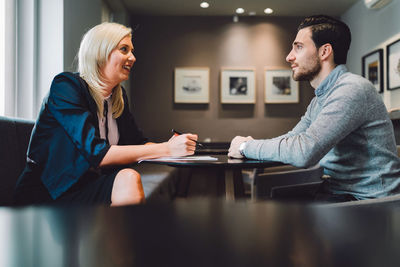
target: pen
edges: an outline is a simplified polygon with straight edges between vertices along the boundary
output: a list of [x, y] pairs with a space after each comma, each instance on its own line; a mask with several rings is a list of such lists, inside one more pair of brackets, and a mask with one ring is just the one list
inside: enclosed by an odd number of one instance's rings
[[[171, 130], [171, 131], [176, 134], [178, 135], [182, 135], [182, 133], [178, 131], [177, 131], [174, 129]], [[204, 146], [199, 142], [195, 140], [191, 140], [194, 141], [198, 146], [203, 148]]]

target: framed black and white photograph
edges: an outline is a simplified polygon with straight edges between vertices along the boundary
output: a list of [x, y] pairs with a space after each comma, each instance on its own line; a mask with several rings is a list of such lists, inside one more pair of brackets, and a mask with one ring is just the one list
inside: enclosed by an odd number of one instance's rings
[[386, 50], [387, 60], [387, 89], [390, 90], [399, 89], [400, 87], [400, 39], [398, 39], [398, 40], [388, 45]]
[[175, 103], [209, 103], [209, 68], [203, 67], [189, 67], [185, 68], [175, 68], [175, 77], [174, 100]]
[[374, 51], [373, 51], [362, 57], [362, 76], [368, 79], [375, 87], [378, 93], [382, 93], [383, 91], [383, 56], [383, 49], [379, 49]]
[[265, 80], [265, 103], [299, 103], [299, 83], [293, 80], [292, 75], [292, 69], [286, 69], [266, 68], [264, 72]]
[[221, 103], [226, 104], [251, 104], [255, 103], [255, 70], [250, 68], [246, 69], [223, 68], [221, 72]]

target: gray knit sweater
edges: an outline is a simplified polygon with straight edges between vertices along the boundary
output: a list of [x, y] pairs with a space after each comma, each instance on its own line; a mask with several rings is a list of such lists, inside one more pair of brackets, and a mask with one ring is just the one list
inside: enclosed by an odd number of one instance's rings
[[249, 158], [278, 161], [300, 167], [311, 166], [319, 162], [324, 169], [325, 174], [330, 176], [329, 183], [329, 190], [336, 194], [351, 194], [358, 199], [376, 198], [400, 192], [400, 161], [397, 155], [393, 127], [381, 98], [369, 81], [357, 75], [348, 72], [344, 65], [338, 65], [315, 91], [316, 96], [312, 100], [305, 114], [293, 130], [284, 135], [271, 139], [249, 141], [244, 152], [245, 156]]

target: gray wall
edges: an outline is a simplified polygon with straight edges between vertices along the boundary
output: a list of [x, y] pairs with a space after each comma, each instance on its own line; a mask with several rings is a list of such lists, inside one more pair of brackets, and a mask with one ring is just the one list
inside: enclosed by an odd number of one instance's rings
[[[348, 63], [347, 65], [350, 71], [361, 74], [361, 58], [367, 53], [379, 48], [384, 48], [384, 69], [386, 69], [386, 60], [385, 51], [386, 45], [398, 38], [400, 38], [400, 0], [393, 0], [390, 4], [383, 8], [378, 10], [370, 10], [366, 8], [362, 0], [360, 0], [340, 17], [348, 24], [352, 33], [352, 43], [349, 52]], [[386, 73], [384, 76], [385, 87], [384, 85], [385, 91], [382, 96], [388, 109], [400, 107], [400, 90], [386, 91]]]
[[74, 62], [75, 57], [79, 49], [80, 42], [82, 37], [85, 32], [97, 24], [101, 23], [101, 14], [102, 0], [64, 0], [64, 71], [76, 71], [76, 62]]
[[37, 88], [34, 101], [35, 111], [35, 118], [38, 113], [43, 99], [49, 90], [52, 81], [55, 75], [63, 71], [64, 64], [63, 63], [63, 54], [59, 52], [64, 50], [64, 34], [63, 27], [64, 23], [63, 19], [64, 5], [63, 0], [40, 0], [38, 3], [37, 47], [36, 57], [37, 61], [36, 75], [37, 83]]
[[[140, 26], [134, 33], [135, 54], [137, 58], [131, 79], [131, 107], [140, 126], [149, 137], [156, 141], [164, 140], [170, 137], [170, 128], [198, 133], [201, 141], [208, 137], [213, 141], [229, 141], [236, 135], [251, 135], [256, 138], [270, 138], [285, 133], [297, 123], [313, 95], [313, 90], [306, 82], [300, 85], [300, 104], [264, 104], [264, 67], [290, 67], [284, 59], [289, 51], [301, 18], [244, 18], [238, 23], [232, 23], [232, 17], [132, 17], [131, 24]], [[235, 104], [227, 105], [220, 104], [219, 83], [220, 71], [222, 67], [254, 67], [256, 71], [256, 104], [252, 105]], [[210, 104], [173, 104], [174, 68], [179, 67], [210, 67]]]

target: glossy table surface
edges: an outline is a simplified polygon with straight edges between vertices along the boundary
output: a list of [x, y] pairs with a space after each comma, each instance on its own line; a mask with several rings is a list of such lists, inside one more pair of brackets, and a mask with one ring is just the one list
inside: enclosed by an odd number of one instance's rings
[[202, 147], [197, 147], [195, 153], [197, 155], [204, 155], [208, 154], [219, 155], [227, 155], [230, 146], [230, 142], [211, 142], [213, 143], [202, 142]]
[[86, 266], [285, 266], [399, 266], [400, 258], [400, 209], [369, 209], [357, 207], [326, 208], [307, 205], [266, 202], [228, 202], [210, 199], [169, 202], [119, 208], [97, 207], [50, 207], [0, 208], [0, 266]]
[[216, 155], [227, 155], [228, 153], [228, 149], [209, 148], [204, 148], [206, 149], [200, 149], [196, 150], [195, 155], [211, 155], [209, 154]]
[[231, 158], [226, 155], [218, 155], [212, 154], [210, 155], [200, 155], [203, 156], [208, 156], [218, 159], [216, 160], [188, 160], [166, 161], [161, 159], [159, 160], [154, 160], [148, 161], [144, 160], [143, 162], [149, 163], [160, 164], [168, 165], [176, 167], [211, 167], [226, 168], [224, 169], [231, 168], [262, 168], [278, 166], [283, 164], [278, 162], [268, 161], [262, 161], [250, 159], [237, 159]]

